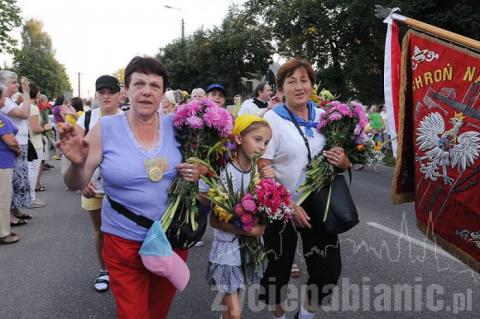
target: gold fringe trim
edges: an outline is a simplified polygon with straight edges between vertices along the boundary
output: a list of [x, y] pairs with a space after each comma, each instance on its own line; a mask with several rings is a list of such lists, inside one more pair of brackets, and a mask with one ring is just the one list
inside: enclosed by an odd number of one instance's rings
[[480, 262], [459, 248], [437, 234], [435, 234], [433, 229], [430, 229], [430, 226], [424, 225], [421, 221], [417, 219], [417, 228], [423, 233], [432, 241], [437, 244], [456, 258], [480, 274]]
[[403, 150], [404, 134], [404, 124], [406, 108], [407, 75], [407, 68], [410, 64], [408, 63], [409, 51], [409, 42], [411, 30], [409, 30], [404, 37], [402, 41], [401, 71], [400, 80], [399, 109], [397, 143], [397, 158], [394, 172], [392, 182], [391, 192], [392, 202], [396, 205], [407, 202], [413, 201], [415, 200], [415, 196], [414, 192], [402, 193], [398, 193], [398, 184], [401, 178], [402, 170], [402, 166], [404, 159], [408, 154], [404, 154]]

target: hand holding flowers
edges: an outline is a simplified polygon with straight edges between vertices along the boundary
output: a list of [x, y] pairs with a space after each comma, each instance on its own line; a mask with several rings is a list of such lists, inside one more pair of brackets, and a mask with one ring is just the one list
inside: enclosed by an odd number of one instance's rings
[[222, 146], [233, 128], [233, 118], [226, 109], [219, 107], [208, 99], [195, 101], [179, 106], [173, 117], [173, 123], [180, 148], [186, 163], [179, 166], [179, 171], [182, 176], [175, 178], [170, 187], [169, 204], [162, 218], [162, 226], [166, 232], [176, 214], [185, 213], [185, 223], [191, 225], [192, 231], [197, 229], [196, 217], [198, 210], [196, 199], [198, 192], [198, 186], [196, 182], [201, 175], [206, 179], [218, 177], [211, 165], [221, 157]]
[[337, 101], [333, 101], [325, 106], [325, 112], [321, 114], [319, 123], [317, 129], [326, 136], [326, 140], [325, 151], [316, 155], [309, 164], [306, 171], [306, 178], [304, 182], [297, 190], [303, 193], [298, 200], [296, 204], [300, 205], [311, 193], [331, 184], [336, 175], [344, 169], [348, 168], [350, 164], [350, 160], [356, 163], [362, 163], [366, 160], [368, 148], [358, 146], [364, 144], [365, 135], [363, 132], [368, 120], [360, 103], [354, 102], [347, 104]]

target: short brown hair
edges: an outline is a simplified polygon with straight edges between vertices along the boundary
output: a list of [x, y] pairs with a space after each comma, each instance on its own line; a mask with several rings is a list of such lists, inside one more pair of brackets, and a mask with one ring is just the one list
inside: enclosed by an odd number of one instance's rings
[[276, 84], [278, 90], [283, 91], [283, 85], [286, 78], [290, 76], [299, 68], [304, 68], [306, 71], [312, 86], [315, 85], [315, 73], [312, 67], [309, 62], [305, 60], [301, 60], [294, 58], [292, 58], [282, 65], [279, 69], [276, 76]]
[[144, 57], [136, 56], [130, 61], [125, 70], [125, 85], [127, 88], [130, 86], [130, 82], [131, 76], [134, 72], [146, 74], [153, 74], [158, 75], [163, 78], [163, 94], [168, 86], [168, 74], [162, 63], [156, 59], [152, 57]]

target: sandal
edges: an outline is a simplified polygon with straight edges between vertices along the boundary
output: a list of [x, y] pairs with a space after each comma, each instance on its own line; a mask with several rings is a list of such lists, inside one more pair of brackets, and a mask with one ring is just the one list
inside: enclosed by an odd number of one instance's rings
[[300, 270], [297, 264], [295, 262], [292, 266], [290, 275], [292, 278], [296, 278], [300, 277]]
[[19, 240], [19, 238], [15, 236], [9, 235], [5, 236], [0, 238], [0, 244], [3, 245], [13, 244], [18, 242]]
[[28, 224], [26, 220], [22, 219], [19, 219], [16, 223], [10, 222], [10, 226], [13, 227], [21, 226], [24, 225]]
[[94, 282], [94, 287], [96, 291], [101, 292], [106, 292], [109, 288], [109, 276], [108, 271], [102, 270], [101, 269], [98, 275], [98, 276]]
[[18, 216], [14, 214], [15, 217], [22, 220], [27, 220], [32, 219], [32, 216], [28, 214], [23, 213], [23, 214]]
[[46, 191], [47, 189], [48, 188], [42, 185], [39, 186], [35, 187], [35, 191], [38, 192]]

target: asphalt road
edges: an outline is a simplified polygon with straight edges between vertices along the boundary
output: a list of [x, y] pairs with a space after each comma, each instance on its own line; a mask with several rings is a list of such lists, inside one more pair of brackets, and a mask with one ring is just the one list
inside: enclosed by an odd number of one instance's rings
[[[376, 174], [370, 169], [354, 172], [352, 190], [360, 214], [361, 224], [341, 237], [343, 268], [339, 289], [330, 306], [323, 308], [316, 318], [452, 318], [478, 318], [480, 309], [480, 277], [427, 239], [416, 227], [413, 205], [392, 206], [389, 195], [392, 168], [381, 167], [381, 173]], [[39, 197], [48, 203], [47, 207], [27, 211], [35, 216], [28, 225], [14, 228], [21, 239], [19, 244], [0, 247], [0, 319], [36, 318], [115, 318], [114, 301], [111, 293], [100, 294], [94, 291], [92, 284], [99, 268], [94, 250], [93, 233], [89, 218], [79, 207], [80, 201], [79, 195], [66, 190], [59, 173], [60, 161], [50, 161], [57, 167], [44, 173], [43, 182], [49, 189], [45, 192], [39, 193]], [[177, 295], [170, 312], [169, 318], [219, 318], [217, 294], [207, 286], [204, 276], [206, 269], [209, 247], [212, 240], [212, 231], [208, 230], [204, 239], [206, 247], [190, 249], [189, 265], [192, 275], [190, 283], [185, 291]], [[267, 308], [255, 299], [256, 289], [252, 288], [246, 292], [243, 318], [271, 318]], [[298, 257], [302, 275], [299, 279], [293, 279], [289, 292], [288, 309], [288, 318], [292, 318], [298, 306], [301, 284], [305, 282], [306, 271], [302, 258]]]

